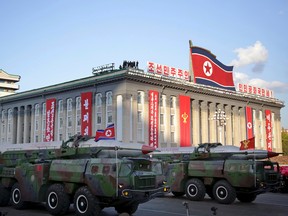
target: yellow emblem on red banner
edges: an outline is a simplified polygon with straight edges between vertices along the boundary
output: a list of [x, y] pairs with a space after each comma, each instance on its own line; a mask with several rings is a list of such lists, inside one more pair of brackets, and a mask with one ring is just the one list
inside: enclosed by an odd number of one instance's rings
[[183, 119], [183, 123], [187, 123], [187, 118], [189, 117], [187, 113], [185, 111], [181, 116]]

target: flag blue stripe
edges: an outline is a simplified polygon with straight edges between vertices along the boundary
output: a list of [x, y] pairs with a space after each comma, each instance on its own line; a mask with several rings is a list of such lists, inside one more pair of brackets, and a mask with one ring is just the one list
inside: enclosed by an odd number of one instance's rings
[[220, 85], [220, 84], [215, 82], [211, 80], [200, 78], [196, 78], [196, 83], [199, 84], [207, 85], [215, 87], [222, 88], [227, 90], [236, 91], [234, 86], [226, 86]]
[[192, 54], [199, 54], [205, 56], [215, 63], [217, 65], [224, 70], [228, 72], [232, 72], [233, 70], [233, 66], [227, 66], [222, 63], [215, 58], [210, 52], [202, 48], [198, 47], [192, 47]]

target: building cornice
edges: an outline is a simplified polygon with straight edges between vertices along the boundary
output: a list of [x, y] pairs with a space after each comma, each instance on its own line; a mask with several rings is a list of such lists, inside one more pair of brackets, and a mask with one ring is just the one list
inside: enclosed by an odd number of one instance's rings
[[264, 97], [256, 95], [251, 95], [246, 93], [240, 92], [236, 92], [198, 84], [181, 79], [154, 74], [148, 73], [142, 70], [130, 68], [126, 70], [117, 70], [107, 71], [91, 76], [75, 80], [57, 84], [45, 87], [27, 91], [18, 93], [12, 95], [6, 96], [0, 98], [0, 103], [2, 104], [8, 102], [16, 101], [25, 99], [29, 99], [41, 96], [48, 97], [61, 92], [69, 91], [74, 90], [80, 88], [92, 86], [96, 86], [100, 84], [111, 83], [121, 80], [132, 80], [138, 82], [179, 90], [186, 94], [190, 92], [205, 95], [221, 98], [228, 99], [245, 102], [250, 102], [258, 104], [265, 104], [271, 106], [280, 107], [280, 108], [284, 107], [284, 102], [277, 99], [273, 98]]

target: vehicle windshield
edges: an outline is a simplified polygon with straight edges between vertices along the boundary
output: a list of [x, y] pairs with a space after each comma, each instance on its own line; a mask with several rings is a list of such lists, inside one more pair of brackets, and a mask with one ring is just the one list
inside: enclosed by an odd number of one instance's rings
[[152, 163], [152, 171], [156, 173], [156, 175], [162, 175], [162, 166], [161, 162], [156, 162]]
[[119, 176], [127, 176], [132, 172], [133, 168], [133, 164], [131, 163], [122, 163], [120, 167], [119, 174]]

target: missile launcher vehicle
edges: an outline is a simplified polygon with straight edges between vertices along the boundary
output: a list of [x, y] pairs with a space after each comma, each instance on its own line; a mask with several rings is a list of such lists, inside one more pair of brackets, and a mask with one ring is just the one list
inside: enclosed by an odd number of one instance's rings
[[156, 159], [152, 159], [146, 154], [156, 149], [145, 145], [137, 144], [127, 144], [113, 140], [102, 140], [95, 142], [93, 138], [82, 136], [75, 136], [66, 142], [46, 142], [44, 143], [0, 145], [0, 206], [6, 206], [10, 201], [15, 209], [23, 209], [28, 202], [44, 202], [48, 211], [51, 215], [63, 215], [68, 211], [70, 204], [74, 204], [74, 208], [77, 215], [88, 216], [94, 216], [99, 215], [102, 209], [106, 207], [114, 207], [119, 214], [125, 212], [132, 215], [137, 209], [139, 204], [146, 202], [155, 197], [161, 196], [170, 189], [166, 184], [162, 170], [162, 162]]
[[206, 194], [220, 203], [225, 204], [231, 204], [237, 199], [242, 202], [253, 202], [259, 194], [272, 190], [280, 186], [280, 179], [279, 164], [266, 159], [278, 155], [278, 153], [261, 150], [239, 150], [239, 147], [229, 146], [223, 146], [219, 143], [207, 143], [201, 144], [197, 147], [182, 147], [177, 148], [163, 149], [158, 152], [156, 151], [151, 153], [152, 157], [160, 159], [164, 162], [164, 172], [166, 176], [167, 183], [170, 187], [172, 194], [176, 196], [186, 195], [187, 198], [194, 201], [199, 201], [203, 200]]

